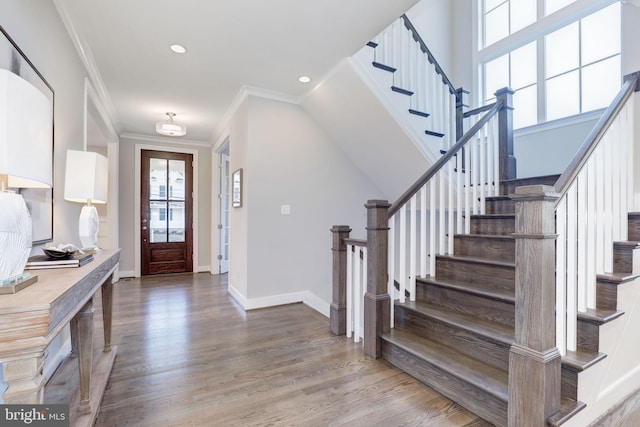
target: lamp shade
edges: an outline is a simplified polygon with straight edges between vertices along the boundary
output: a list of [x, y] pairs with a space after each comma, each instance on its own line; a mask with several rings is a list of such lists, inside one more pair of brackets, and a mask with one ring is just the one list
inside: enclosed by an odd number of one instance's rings
[[68, 150], [67, 153], [65, 179], [65, 187], [64, 198], [68, 201], [83, 203], [107, 203], [108, 162], [106, 158], [98, 153], [92, 152], [72, 150]]
[[22, 78], [7, 70], [0, 68], [0, 175], [6, 176], [8, 181], [8, 187], [15, 188], [49, 188], [52, 184], [52, 157], [43, 153], [51, 153], [53, 116], [50, 100], [37, 88]]

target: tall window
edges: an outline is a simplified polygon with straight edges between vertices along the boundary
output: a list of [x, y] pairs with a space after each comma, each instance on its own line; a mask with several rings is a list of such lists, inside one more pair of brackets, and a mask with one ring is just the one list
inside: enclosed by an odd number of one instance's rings
[[591, 111], [608, 106], [619, 89], [621, 80], [621, 7], [619, 1], [603, 1], [603, 8], [594, 12], [581, 7], [594, 1], [580, 0], [480, 0], [483, 34], [479, 54], [480, 68], [482, 76], [482, 98], [485, 103], [494, 102], [494, 92], [501, 87], [508, 86], [515, 90], [514, 101], [514, 127], [518, 128]]

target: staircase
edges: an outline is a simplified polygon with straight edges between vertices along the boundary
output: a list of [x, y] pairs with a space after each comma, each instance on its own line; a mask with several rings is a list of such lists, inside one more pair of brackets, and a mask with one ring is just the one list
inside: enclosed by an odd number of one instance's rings
[[[640, 213], [628, 213], [634, 194], [634, 169], [629, 154], [637, 150], [633, 133], [635, 92], [640, 92], [640, 72], [625, 77], [625, 84], [562, 174], [516, 180], [511, 111], [513, 91], [507, 88], [496, 91], [496, 103], [457, 115], [454, 135], [466, 130], [421, 177], [392, 204], [384, 200], [367, 201], [367, 240], [361, 243], [363, 259], [355, 259], [348, 226], [334, 226], [334, 263], [331, 331], [343, 335], [357, 314], [349, 314], [345, 295], [360, 295], [352, 313], [363, 312], [361, 328], [366, 355], [381, 357], [496, 426], [588, 425], [638, 388], [633, 376], [611, 375], [603, 345], [625, 369], [640, 370], [640, 364], [628, 363], [630, 349], [622, 356], [607, 335], [624, 313], [618, 309], [626, 300], [617, 298], [623, 285], [640, 277]], [[395, 84], [396, 67], [375, 60], [373, 66], [395, 75], [392, 91], [413, 97], [411, 85]], [[603, 408], [601, 397], [615, 389], [620, 396]], [[577, 388], [582, 381], [596, 386], [596, 393], [579, 393]], [[593, 369], [598, 383], [581, 373], [601, 365], [604, 369]], [[625, 339], [637, 339], [625, 330]], [[447, 83], [442, 91], [452, 94]], [[412, 110], [436, 112], [419, 107]]]
[[[471, 219], [471, 234], [454, 236], [454, 255], [438, 255], [436, 262], [436, 281], [429, 277], [418, 278], [416, 301], [402, 304], [395, 300], [395, 328], [381, 335], [382, 356], [394, 365], [488, 421], [498, 426], [507, 426], [509, 349], [514, 342], [515, 313], [514, 308], [515, 264], [514, 205], [508, 194], [520, 185], [553, 185], [558, 177], [557, 175], [503, 182], [501, 196], [487, 198], [485, 215], [474, 215]], [[634, 251], [640, 248], [640, 242], [617, 242], [614, 251], [616, 270], [610, 275], [598, 277], [598, 309], [579, 315], [578, 350], [562, 357], [561, 395], [562, 399], [561, 410], [548, 420], [548, 425], [559, 426], [583, 408], [584, 404], [577, 401], [577, 382], [579, 373], [607, 357], [598, 351], [599, 327], [621, 316], [622, 312], [616, 311], [616, 286], [638, 276], [638, 270], [634, 274], [632, 263]], [[630, 239], [640, 241], [640, 214], [629, 214]]]

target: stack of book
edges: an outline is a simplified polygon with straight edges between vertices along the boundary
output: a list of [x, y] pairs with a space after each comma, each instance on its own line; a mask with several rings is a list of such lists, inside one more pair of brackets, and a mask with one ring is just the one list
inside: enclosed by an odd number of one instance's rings
[[36, 255], [29, 257], [24, 269], [34, 270], [37, 269], [66, 268], [80, 267], [94, 260], [94, 254], [83, 254], [77, 253], [67, 259], [54, 259], [50, 258], [45, 255]]

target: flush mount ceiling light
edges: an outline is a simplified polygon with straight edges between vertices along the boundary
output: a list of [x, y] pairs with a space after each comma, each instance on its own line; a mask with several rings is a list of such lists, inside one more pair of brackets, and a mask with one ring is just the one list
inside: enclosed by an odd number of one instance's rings
[[171, 112], [167, 112], [168, 120], [161, 122], [156, 122], [156, 132], [159, 134], [169, 136], [184, 136], [186, 133], [186, 126], [178, 123], [174, 122], [175, 113]]
[[170, 49], [175, 53], [179, 54], [183, 54], [187, 51], [185, 47], [181, 45], [177, 44], [174, 44], [170, 46]]
[[308, 76], [302, 76], [297, 80], [302, 83], [309, 83], [311, 80], [312, 79]]

